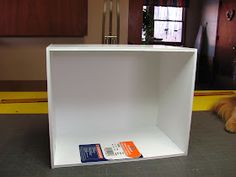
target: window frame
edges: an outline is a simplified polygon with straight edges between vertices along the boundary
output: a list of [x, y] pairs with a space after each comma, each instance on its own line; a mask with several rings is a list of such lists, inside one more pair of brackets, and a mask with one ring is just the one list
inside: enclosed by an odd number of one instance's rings
[[[157, 7], [173, 7], [171, 6], [159, 6], [155, 5], [148, 8], [151, 8], [151, 12], [153, 17], [153, 26], [155, 23], [155, 21], [172, 22], [182, 22], [182, 29], [181, 42], [173, 42], [163, 41], [159, 41], [154, 39], [153, 42], [153, 44], [159, 44], [170, 45], [179, 46], [183, 46], [185, 42], [186, 26], [186, 8], [182, 7], [178, 7], [183, 9], [182, 12], [182, 20], [160, 20], [154, 19], [154, 8]], [[153, 38], [154, 36], [154, 30], [153, 31]], [[145, 4], [144, 6], [146, 6]], [[154, 28], [154, 26], [152, 27]]]

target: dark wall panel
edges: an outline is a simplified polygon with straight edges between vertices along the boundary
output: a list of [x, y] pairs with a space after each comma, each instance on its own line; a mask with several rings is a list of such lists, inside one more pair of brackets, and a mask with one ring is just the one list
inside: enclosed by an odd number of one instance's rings
[[0, 36], [82, 36], [86, 35], [87, 31], [87, 18], [88, 4], [87, 0], [0, 0]]
[[142, 10], [143, 8], [144, 0], [129, 0], [129, 11], [128, 28], [128, 43], [131, 44], [140, 44], [141, 42], [142, 22], [143, 24], [143, 14]]

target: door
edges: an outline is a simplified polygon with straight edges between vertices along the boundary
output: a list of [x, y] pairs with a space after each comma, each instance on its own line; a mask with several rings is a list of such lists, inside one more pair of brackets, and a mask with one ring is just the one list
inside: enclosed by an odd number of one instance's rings
[[218, 87], [218, 88], [229, 89], [235, 89], [236, 87], [236, 1], [234, 0], [222, 0], [220, 1], [219, 10], [218, 29], [217, 36], [216, 49], [214, 67], [215, 82]]

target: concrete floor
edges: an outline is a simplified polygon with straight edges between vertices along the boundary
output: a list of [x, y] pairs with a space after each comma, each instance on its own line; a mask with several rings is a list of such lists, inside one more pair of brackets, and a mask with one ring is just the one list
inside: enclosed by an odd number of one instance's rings
[[103, 165], [80, 167], [73, 167], [54, 169], [50, 169], [49, 149], [48, 120], [47, 115], [0, 115], [0, 176], [3, 177], [224, 177], [236, 177], [236, 134], [231, 134], [224, 131], [224, 123], [215, 116], [208, 112], [193, 112], [191, 135], [189, 151], [189, 155], [185, 157], [172, 158], [157, 160], [150, 160], [137, 162]]

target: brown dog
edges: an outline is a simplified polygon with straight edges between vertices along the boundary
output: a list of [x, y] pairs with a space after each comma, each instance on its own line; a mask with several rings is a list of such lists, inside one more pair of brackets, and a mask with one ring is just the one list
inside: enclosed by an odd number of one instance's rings
[[214, 112], [226, 122], [225, 124], [225, 128], [228, 132], [235, 133], [236, 133], [236, 96], [233, 97], [225, 98], [224, 98], [220, 100], [212, 107], [212, 111]]

